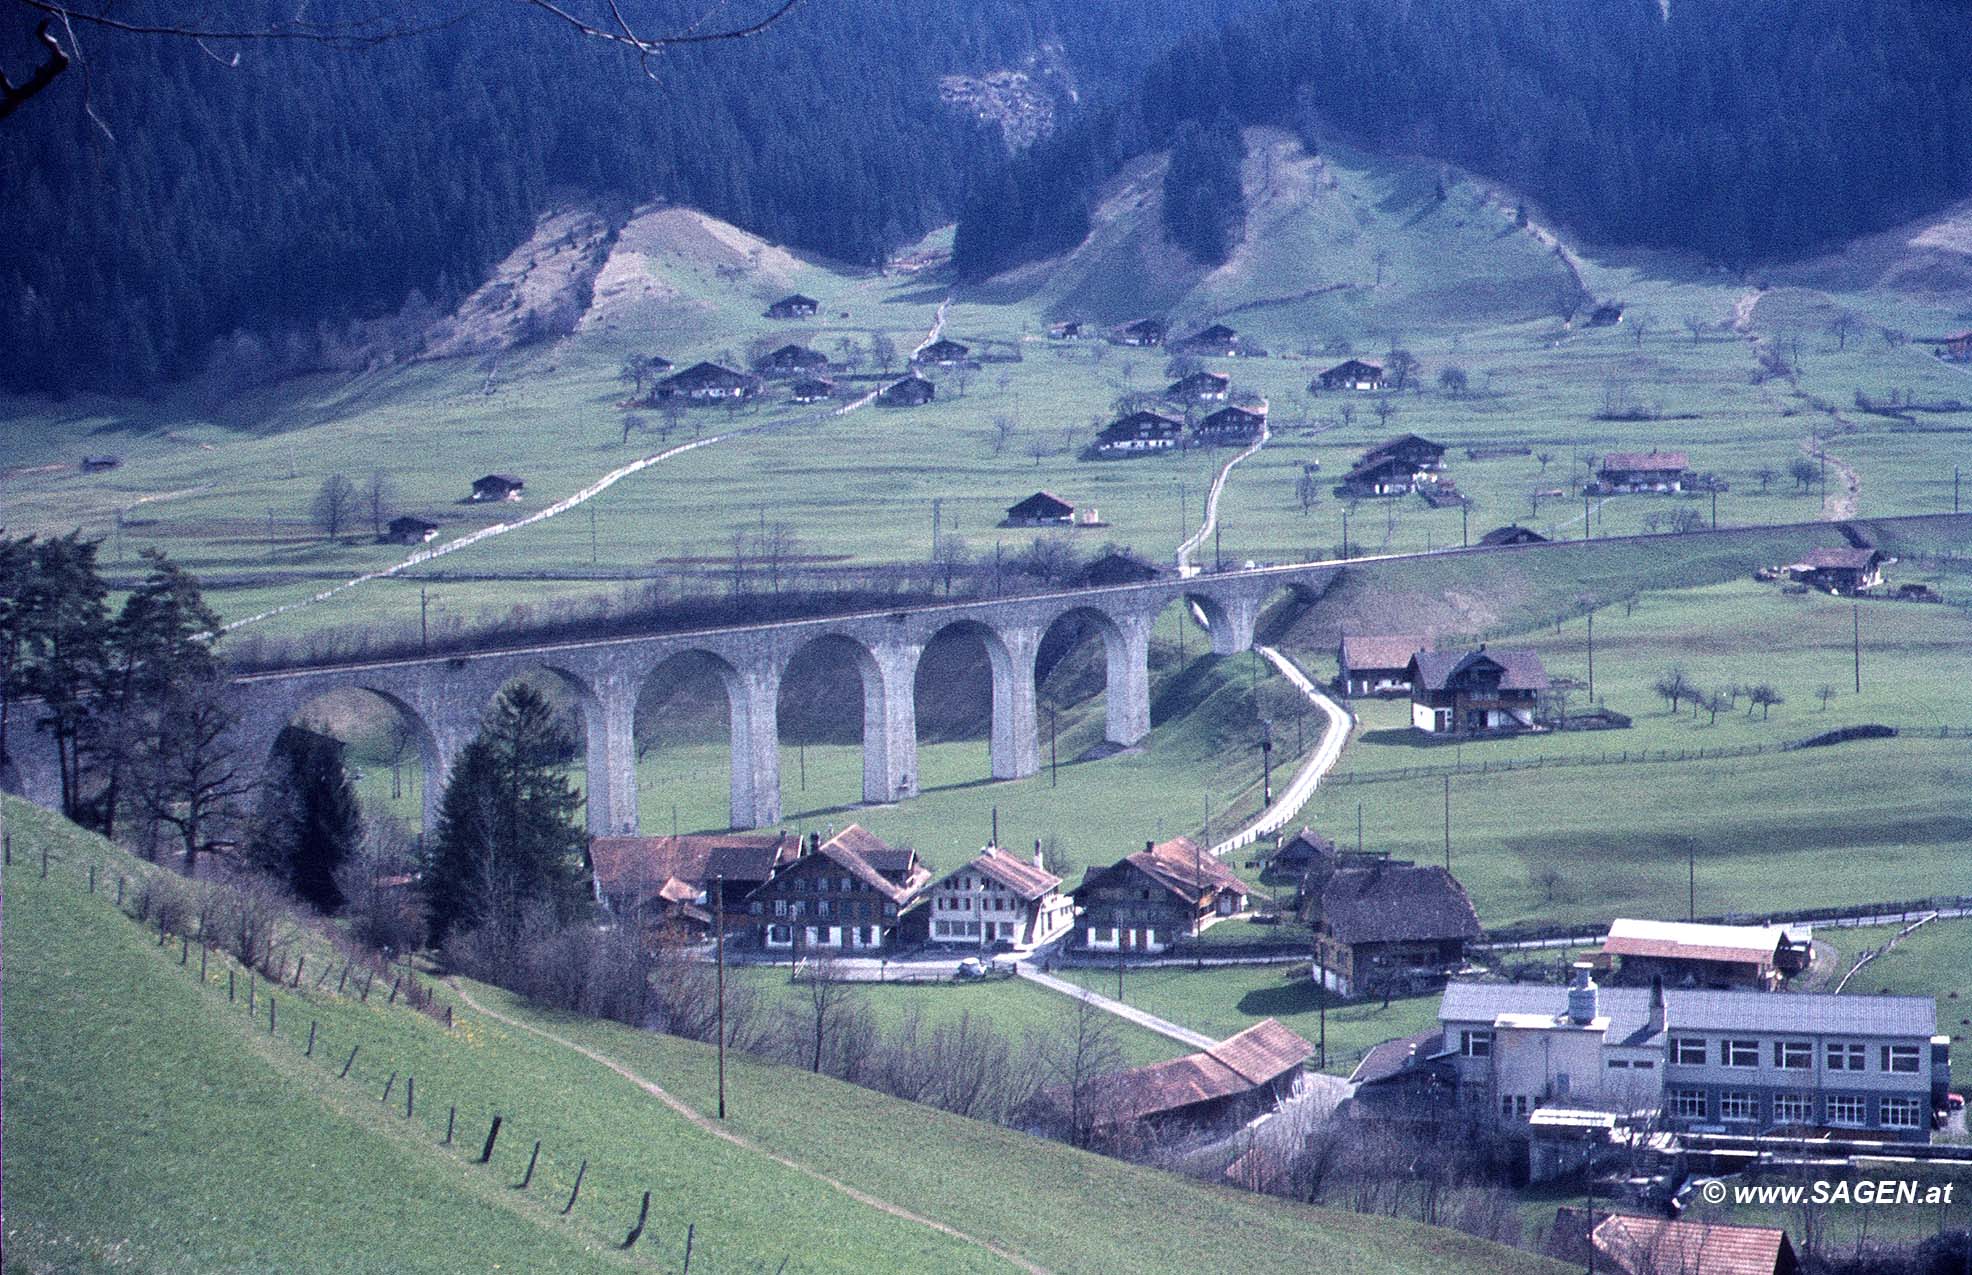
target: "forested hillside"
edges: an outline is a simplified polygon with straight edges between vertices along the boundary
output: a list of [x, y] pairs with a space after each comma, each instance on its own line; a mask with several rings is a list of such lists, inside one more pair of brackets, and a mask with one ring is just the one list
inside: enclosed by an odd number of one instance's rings
[[[555, 197], [689, 203], [771, 239], [852, 262], [868, 262], [953, 216], [972, 173], [989, 170], [1005, 154], [999, 132], [939, 103], [938, 76], [1017, 64], [1045, 41], [1057, 41], [1078, 84], [1127, 83], [1176, 36], [1250, 7], [1251, 0], [1148, 0], [1125, 7], [1050, 0], [858, 0], [803, 4], [757, 39], [671, 50], [648, 68], [529, 6], [509, 2], [479, 5], [436, 30], [351, 51], [294, 41], [210, 43], [79, 28], [85, 59], [0, 126], [0, 237], [13, 248], [0, 263], [0, 383], [15, 389], [134, 388], [196, 372], [215, 340], [241, 329], [271, 340], [279, 367], [305, 366], [330, 327], [400, 309], [448, 308], [527, 233]], [[680, 0], [642, 0], [622, 7], [642, 31], [682, 30], [706, 14]], [[197, 20], [216, 28], [248, 29], [286, 15], [257, 0], [200, 5]], [[0, 66], [35, 66], [34, 14], [21, 9], [0, 33]], [[356, 0], [309, 5], [310, 20], [330, 23]], [[126, 22], [165, 15], [171, 6], [118, 6]], [[608, 26], [606, 6], [571, 6]], [[733, 4], [717, 20], [740, 20], [749, 7]]]
[[[974, 279], [1070, 247], [1084, 236], [1098, 185], [1134, 156], [1181, 141], [1235, 143], [1221, 122], [1288, 124], [1317, 148], [1326, 127], [1370, 145], [1444, 157], [1524, 189], [1576, 232], [1605, 242], [1695, 251], [1736, 266], [1785, 256], [1924, 212], [1972, 190], [1972, 34], [1962, 5], [1913, 0], [1804, 0], [1786, 4], [1729, 0], [1550, 0], [1289, 0], [1180, 45], [1146, 71], [1134, 96], [1017, 157], [968, 201], [954, 253], [961, 273]], [[1172, 239], [1211, 262], [1215, 228], [1238, 224], [1237, 191], [1221, 183], [1165, 206]], [[1226, 166], [1192, 156], [1190, 170], [1208, 174]]]

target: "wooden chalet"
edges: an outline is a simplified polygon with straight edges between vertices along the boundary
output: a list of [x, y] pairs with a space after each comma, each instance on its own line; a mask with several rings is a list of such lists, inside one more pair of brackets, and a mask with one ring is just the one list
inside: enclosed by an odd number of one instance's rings
[[1060, 341], [1080, 340], [1088, 335], [1086, 323], [1080, 321], [1065, 321], [1052, 324], [1048, 332], [1049, 339]]
[[[1242, 1123], [1278, 1105], [1290, 1093], [1315, 1047], [1273, 1018], [1268, 1018], [1205, 1050], [1166, 1062], [1115, 1073], [1088, 1086], [1082, 1119], [1095, 1130], [1111, 1130], [1139, 1122], [1168, 1126], [1216, 1126]], [[1066, 1097], [1057, 1091], [1047, 1096], [1058, 1109]]]
[[1310, 391], [1321, 390], [1375, 390], [1384, 388], [1386, 381], [1385, 370], [1380, 363], [1352, 358], [1320, 373], [1309, 387]]
[[1624, 306], [1614, 303], [1602, 303], [1592, 308], [1584, 320], [1587, 327], [1607, 327], [1619, 325], [1622, 321], [1624, 313]]
[[723, 893], [727, 928], [742, 932], [747, 926], [746, 896], [800, 857], [800, 837], [786, 832], [743, 832], [668, 836], [598, 836], [590, 840], [589, 855], [595, 900], [615, 916], [652, 921], [677, 920], [691, 930], [710, 924], [716, 894]]
[[967, 345], [948, 339], [940, 339], [921, 348], [912, 357], [912, 363], [923, 366], [961, 366], [969, 360], [970, 351]]
[[1227, 374], [1208, 371], [1198, 371], [1170, 384], [1163, 393], [1163, 397], [1171, 401], [1192, 402], [1223, 401], [1229, 393], [1230, 379]]
[[1031, 859], [1024, 859], [996, 846], [988, 846], [971, 861], [933, 884], [927, 890], [929, 934], [932, 943], [1024, 951], [1051, 941], [1073, 926], [1074, 904], [1061, 890], [1062, 879], [1047, 870], [1038, 842]]
[[1679, 492], [1693, 479], [1687, 454], [1683, 452], [1659, 452], [1654, 450], [1646, 453], [1615, 452], [1604, 455], [1599, 462], [1594, 492], [1606, 493]]
[[1101, 951], [1161, 952], [1178, 940], [1194, 934], [1210, 920], [1244, 911], [1247, 901], [1247, 887], [1229, 868], [1191, 839], [1183, 836], [1161, 843], [1146, 842], [1145, 849], [1099, 869], [1091, 869], [1071, 894], [1084, 912], [1078, 936], [1084, 948]]
[[1202, 356], [1232, 357], [1240, 353], [1240, 340], [1235, 330], [1224, 324], [1216, 323], [1169, 344], [1172, 352]]
[[519, 476], [505, 474], [487, 474], [473, 481], [469, 501], [476, 503], [500, 501], [517, 501], [521, 499], [525, 484]]
[[653, 392], [653, 399], [680, 398], [690, 402], [718, 402], [750, 398], [759, 391], [759, 382], [756, 377], [712, 363], [701, 361], [682, 371], [659, 381]]
[[1882, 567], [1891, 559], [1878, 549], [1865, 547], [1814, 548], [1799, 562], [1789, 567], [1789, 572], [1802, 582], [1833, 594], [1850, 595], [1881, 585], [1883, 581]]
[[1443, 482], [1441, 475], [1445, 446], [1413, 434], [1406, 434], [1385, 441], [1365, 451], [1335, 489], [1338, 495], [1371, 496], [1395, 496], [1417, 491]]
[[890, 407], [910, 407], [921, 406], [930, 402], [935, 398], [935, 386], [930, 380], [912, 373], [893, 382], [879, 392], [877, 401], [880, 405]]
[[805, 378], [796, 381], [790, 386], [789, 393], [790, 400], [797, 403], [813, 403], [827, 400], [833, 397], [836, 388], [833, 382], [824, 378]]
[[1804, 1268], [1785, 1231], [1781, 1228], [1731, 1224], [1691, 1219], [1675, 1219], [1561, 1206], [1541, 1249], [1544, 1255], [1573, 1266], [1619, 1275], [1798, 1275]]
[[1485, 533], [1478, 542], [1479, 546], [1493, 547], [1543, 543], [1548, 543], [1548, 538], [1531, 529], [1514, 524], [1510, 524]]
[[1184, 424], [1180, 421], [1148, 411], [1137, 411], [1110, 424], [1097, 436], [1094, 450], [1099, 457], [1114, 457], [1176, 449], [1183, 440]]
[[1953, 361], [1972, 361], [1972, 330], [1965, 330], [1945, 336], [1938, 341], [1936, 348], [1939, 357]]
[[1237, 406], [1226, 406], [1206, 416], [1194, 426], [1194, 434], [1200, 443], [1212, 445], [1246, 444], [1259, 437], [1266, 427], [1266, 413]]
[[1792, 932], [1781, 926], [1695, 924], [1618, 918], [1611, 925], [1595, 964], [1605, 984], [1648, 987], [1655, 979], [1673, 988], [1773, 990], [1789, 974], [1805, 970], [1810, 958], [1811, 939], [1806, 932]]
[[643, 370], [652, 375], [662, 375], [670, 373], [674, 367], [674, 362], [661, 355], [652, 354], [642, 360]]
[[1368, 635], [1344, 633], [1338, 645], [1338, 687], [1348, 696], [1405, 693], [1410, 690], [1410, 662], [1413, 655], [1429, 647], [1429, 639], [1417, 634]]
[[1534, 730], [1539, 692], [1548, 689], [1548, 678], [1538, 654], [1532, 651], [1490, 650], [1483, 642], [1477, 650], [1465, 652], [1421, 651], [1413, 655], [1408, 670], [1411, 687], [1413, 727], [1428, 734], [1466, 736]]
[[1111, 338], [1114, 344], [1137, 347], [1154, 347], [1163, 344], [1168, 332], [1168, 325], [1164, 320], [1156, 318], [1144, 318], [1120, 326], [1113, 331]]
[[812, 833], [805, 853], [747, 896], [747, 921], [761, 946], [769, 950], [822, 951], [873, 951], [885, 948], [894, 939], [901, 914], [919, 900], [932, 875], [909, 847], [892, 847], [853, 823], [826, 840]]
[[1075, 521], [1075, 506], [1047, 491], [1039, 491], [1007, 508], [1003, 525], [1011, 527], [1071, 526]]
[[769, 353], [756, 364], [756, 370], [768, 375], [778, 376], [812, 374], [827, 369], [830, 364], [827, 356], [816, 350], [790, 342]]
[[1298, 882], [1319, 865], [1334, 863], [1338, 852], [1334, 842], [1304, 825], [1292, 835], [1284, 838], [1265, 858], [1262, 870], [1263, 878], [1271, 881], [1288, 880]]
[[1158, 578], [1164, 574], [1158, 567], [1139, 558], [1126, 550], [1101, 553], [1084, 567], [1078, 579], [1082, 586], [1102, 586], [1141, 583]]
[[1481, 936], [1477, 915], [1463, 886], [1443, 867], [1380, 863], [1344, 868], [1310, 879], [1301, 906], [1302, 916], [1316, 932], [1315, 977], [1327, 988], [1345, 997], [1398, 988], [1414, 989], [1418, 983], [1435, 981], [1463, 964], [1467, 945]]
[[415, 516], [405, 515], [393, 519], [387, 524], [384, 538], [387, 542], [406, 545], [428, 542], [438, 534], [439, 528], [437, 524]]
[[813, 298], [797, 293], [783, 298], [772, 303], [765, 312], [765, 316], [774, 319], [796, 319], [813, 317], [818, 311], [819, 303]]
[[1421, 473], [1434, 472], [1443, 468], [1443, 458], [1447, 449], [1445, 445], [1414, 434], [1403, 434], [1383, 441], [1362, 454], [1359, 461], [1368, 461], [1386, 458], [1393, 458]]

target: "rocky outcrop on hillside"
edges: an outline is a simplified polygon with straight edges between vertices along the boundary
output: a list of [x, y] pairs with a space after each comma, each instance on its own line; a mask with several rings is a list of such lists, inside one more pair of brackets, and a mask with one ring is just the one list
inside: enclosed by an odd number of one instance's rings
[[998, 127], [1009, 149], [1018, 151], [1051, 134], [1063, 112], [1080, 99], [1063, 50], [1058, 44], [1048, 43], [1029, 56], [1019, 68], [1004, 68], [971, 75], [954, 74], [940, 78], [940, 98], [947, 106]]
[[421, 357], [439, 358], [490, 353], [570, 334], [589, 307], [596, 276], [609, 257], [616, 226], [602, 215], [587, 208], [566, 208], [542, 215], [532, 235], [494, 268], [488, 279], [461, 304], [455, 313], [430, 327]]

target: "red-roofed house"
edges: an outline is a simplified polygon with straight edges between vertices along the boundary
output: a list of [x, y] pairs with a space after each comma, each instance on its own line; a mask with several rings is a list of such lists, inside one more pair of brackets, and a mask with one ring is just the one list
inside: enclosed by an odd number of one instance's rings
[[1339, 686], [1349, 696], [1379, 694], [1408, 693], [1411, 687], [1409, 667], [1412, 656], [1428, 647], [1428, 640], [1418, 634], [1364, 635], [1345, 634], [1341, 637], [1338, 649]]
[[741, 832], [671, 836], [604, 836], [591, 838], [589, 853], [596, 901], [617, 916], [667, 915], [688, 904], [701, 910], [709, 921], [715, 879], [722, 881], [728, 925], [743, 924], [746, 896], [800, 856], [800, 837], [786, 832]]
[[1247, 886], [1229, 868], [1189, 837], [1180, 837], [1161, 843], [1146, 843], [1146, 848], [1103, 868], [1091, 870], [1071, 894], [1084, 913], [1080, 934], [1083, 945], [1093, 950], [1158, 952], [1202, 927], [1209, 919], [1243, 912], [1247, 902]]
[[747, 920], [764, 948], [777, 949], [864, 951], [882, 949], [893, 939], [900, 915], [918, 901], [931, 875], [909, 847], [891, 847], [854, 823], [825, 841], [815, 834], [806, 853], [755, 890], [747, 897]]
[[994, 845], [986, 848], [971, 861], [933, 884], [929, 890], [929, 931], [932, 942], [982, 947], [1006, 944], [1019, 951], [1052, 941], [1073, 925], [1074, 902], [1060, 891], [1061, 879], [1046, 870], [1038, 843], [1031, 862]]
[[1589, 1214], [1578, 1208], [1561, 1207], [1544, 1248], [1548, 1256], [1578, 1265], [1589, 1264], [1592, 1245], [1594, 1268], [1620, 1275], [1797, 1275], [1802, 1268], [1785, 1231], [1779, 1228], [1737, 1225], [1600, 1212]]
[[1201, 1125], [1243, 1120], [1273, 1107], [1291, 1091], [1304, 1063], [1316, 1052], [1311, 1044], [1276, 1020], [1268, 1018], [1206, 1050], [1150, 1066], [1132, 1069], [1101, 1078], [1089, 1088], [1087, 1117], [1098, 1128], [1124, 1125], [1139, 1121]]
[[1678, 492], [1693, 478], [1686, 452], [1658, 452], [1654, 450], [1647, 453], [1612, 452], [1603, 456], [1598, 467], [1596, 489], [1602, 492]]

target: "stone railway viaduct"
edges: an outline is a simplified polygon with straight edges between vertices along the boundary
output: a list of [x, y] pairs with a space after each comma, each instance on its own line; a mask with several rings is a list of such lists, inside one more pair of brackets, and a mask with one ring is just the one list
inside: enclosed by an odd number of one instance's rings
[[[423, 766], [424, 824], [433, 829], [449, 768], [476, 732], [492, 700], [517, 676], [544, 670], [562, 681], [580, 705], [585, 726], [588, 825], [592, 834], [629, 833], [639, 830], [633, 725], [640, 692], [652, 674], [674, 660], [699, 659], [709, 663], [725, 686], [730, 713], [730, 823], [736, 830], [776, 825], [781, 817], [777, 713], [780, 683], [791, 658], [812, 644], [829, 643], [846, 652], [860, 670], [863, 694], [863, 799], [874, 804], [907, 799], [918, 791], [915, 677], [923, 650], [936, 636], [957, 629], [981, 640], [992, 676], [991, 770], [997, 780], [1031, 776], [1040, 766], [1035, 671], [1041, 641], [1053, 623], [1072, 615], [1093, 623], [1106, 647], [1106, 739], [1120, 747], [1137, 743], [1150, 732], [1149, 639], [1157, 616], [1181, 597], [1195, 603], [1207, 620], [1214, 654], [1250, 650], [1257, 618], [1283, 592], [1317, 597], [1341, 568], [1332, 563], [1253, 569], [1038, 595], [908, 607], [892, 611], [652, 635], [563, 641], [515, 648], [241, 674], [230, 683], [244, 753], [269, 759], [277, 736], [312, 701], [333, 691], [366, 690], [393, 705], [411, 726]], [[59, 781], [51, 745], [30, 729], [15, 732], [13, 785], [42, 804], [59, 805]]]

